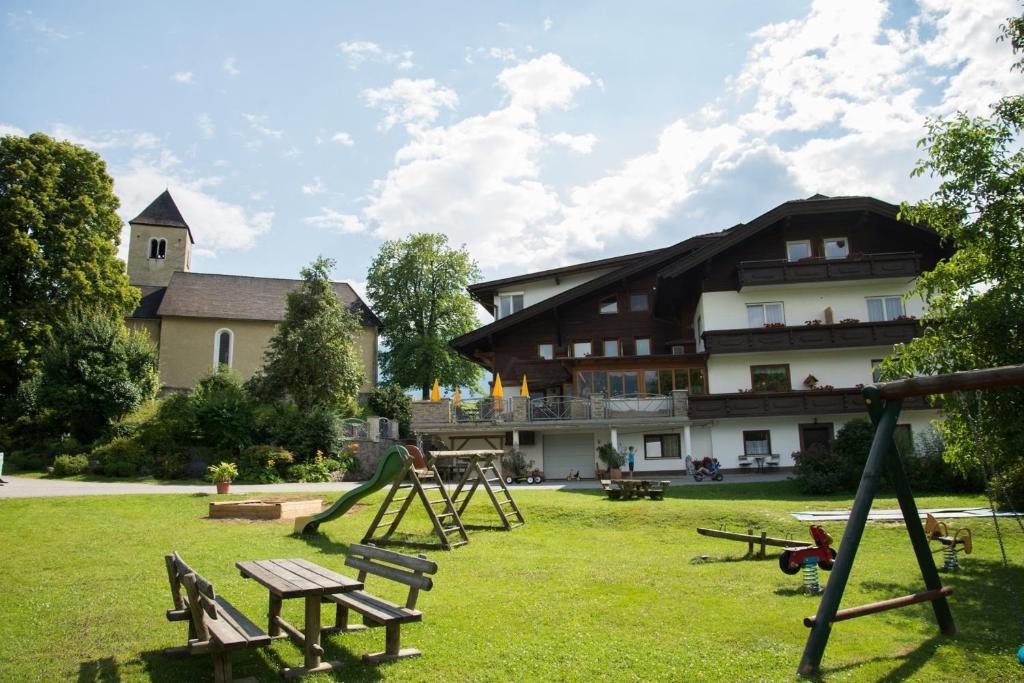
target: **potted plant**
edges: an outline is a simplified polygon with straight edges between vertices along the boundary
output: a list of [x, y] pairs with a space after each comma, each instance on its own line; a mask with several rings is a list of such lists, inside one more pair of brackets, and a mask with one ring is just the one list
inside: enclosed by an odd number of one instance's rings
[[208, 467], [212, 481], [216, 484], [218, 494], [227, 494], [229, 491], [230, 484], [238, 475], [238, 471], [235, 463], [226, 462], [222, 462], [216, 465], [212, 465]]
[[621, 468], [625, 461], [625, 456], [609, 443], [606, 443], [599, 446], [597, 450], [599, 460], [607, 466], [610, 479], [621, 479]]

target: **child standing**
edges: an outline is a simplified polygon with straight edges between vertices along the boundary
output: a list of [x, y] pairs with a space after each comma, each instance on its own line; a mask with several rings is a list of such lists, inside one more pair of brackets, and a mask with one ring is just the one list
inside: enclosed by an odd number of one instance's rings
[[629, 446], [627, 453], [627, 463], [629, 471], [629, 475], [632, 480], [633, 477], [634, 470], [635, 464], [635, 451], [634, 446]]

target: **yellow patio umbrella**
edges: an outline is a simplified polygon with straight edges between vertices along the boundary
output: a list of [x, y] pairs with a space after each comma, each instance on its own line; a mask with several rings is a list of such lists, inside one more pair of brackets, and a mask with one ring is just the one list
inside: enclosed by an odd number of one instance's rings
[[453, 400], [453, 404], [457, 406], [461, 404], [461, 396], [458, 385], [454, 388]]
[[439, 383], [436, 378], [431, 393], [431, 401], [440, 401], [440, 394]]
[[529, 391], [526, 374], [524, 373], [522, 380], [521, 391], [520, 389], [521, 396], [530, 396]]
[[498, 399], [503, 398], [503, 389], [501, 380], [500, 373], [495, 375], [495, 380], [492, 391], [492, 398]]

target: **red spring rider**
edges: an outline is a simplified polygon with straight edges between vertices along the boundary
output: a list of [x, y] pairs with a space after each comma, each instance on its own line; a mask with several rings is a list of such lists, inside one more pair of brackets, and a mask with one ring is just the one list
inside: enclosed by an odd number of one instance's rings
[[800, 571], [802, 565], [810, 558], [815, 558], [820, 569], [828, 571], [832, 569], [837, 552], [831, 546], [833, 539], [821, 526], [814, 525], [810, 526], [810, 533], [814, 542], [813, 546], [809, 546], [790, 548], [783, 551], [779, 558], [779, 567], [785, 574], [794, 575]]

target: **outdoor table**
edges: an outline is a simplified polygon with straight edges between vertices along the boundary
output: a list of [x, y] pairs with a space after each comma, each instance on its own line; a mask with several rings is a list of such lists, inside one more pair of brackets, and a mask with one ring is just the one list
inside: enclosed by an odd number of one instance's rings
[[[302, 559], [280, 559], [276, 560], [243, 561], [235, 563], [243, 578], [251, 578], [269, 589], [268, 635], [272, 638], [290, 637], [303, 647], [304, 655], [304, 666], [284, 668], [282, 674], [287, 678], [296, 678], [310, 673], [328, 671], [341, 667], [341, 661], [321, 662], [323, 651], [320, 641], [322, 633], [337, 629], [321, 629], [321, 603], [324, 595], [363, 590], [363, 583], [339, 574]], [[281, 617], [283, 599], [305, 598], [305, 628], [302, 632]]]
[[652, 483], [650, 480], [636, 479], [621, 479], [617, 480], [612, 480], [612, 485], [617, 486], [622, 489], [622, 498], [641, 497], [646, 495]]
[[753, 456], [758, 473], [763, 473], [764, 468], [764, 464], [766, 460], [766, 456], [762, 455]]

